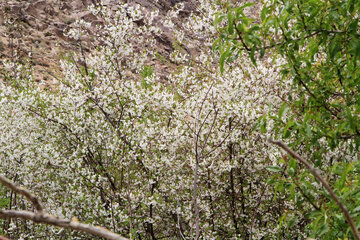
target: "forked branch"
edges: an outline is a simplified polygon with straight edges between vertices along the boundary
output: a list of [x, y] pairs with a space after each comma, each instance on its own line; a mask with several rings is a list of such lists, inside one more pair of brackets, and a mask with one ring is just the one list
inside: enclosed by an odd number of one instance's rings
[[360, 240], [360, 235], [352, 218], [351, 217], [349, 212], [347, 208], [341, 201], [337, 195], [334, 192], [330, 186], [325, 179], [321, 176], [319, 171], [315, 168], [307, 161], [294, 151], [287, 146], [284, 142], [280, 141], [276, 141], [270, 138], [271, 139], [268, 139], [269, 142], [278, 146], [284, 150], [294, 158], [304, 165], [311, 173], [323, 186], [326, 189], [337, 204], [338, 205], [345, 216], [346, 219], [351, 228], [354, 235], [357, 240]]
[[2, 184], [15, 192], [24, 196], [33, 204], [37, 211], [38, 212], [34, 212], [19, 210], [0, 210], [0, 218], [4, 219], [7, 218], [18, 218], [32, 221], [36, 223], [42, 223], [64, 228], [78, 231], [90, 234], [110, 240], [128, 240], [128, 239], [110, 231], [105, 228], [82, 223], [75, 220], [69, 220], [54, 216], [46, 213], [37, 197], [29, 191], [25, 189], [18, 186], [4, 176], [0, 174], [0, 181]]
[[42, 213], [43, 209], [43, 208], [40, 202], [32, 193], [27, 190], [16, 185], [11, 181], [5, 177], [1, 175], [0, 176], [0, 181], [3, 185], [17, 193], [26, 197], [34, 206], [36, 210], [40, 213]]

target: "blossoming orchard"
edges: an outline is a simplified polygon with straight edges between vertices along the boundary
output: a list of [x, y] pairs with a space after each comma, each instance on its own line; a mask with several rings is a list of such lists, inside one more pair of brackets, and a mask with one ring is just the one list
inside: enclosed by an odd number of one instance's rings
[[[166, 15], [134, 3], [119, 3], [116, 10], [100, 5], [89, 7], [90, 12], [104, 20], [97, 27], [97, 35], [91, 35], [90, 25], [81, 19], [66, 34], [77, 41], [80, 49], [84, 37], [96, 39], [101, 43], [87, 54], [82, 51], [66, 53], [60, 63], [62, 71], [51, 88], [45, 88], [33, 79], [32, 69], [26, 61], [6, 60], [3, 64], [0, 83], [0, 239], [74, 239], [345, 239], [360, 239], [360, 164], [359, 160], [360, 130], [360, 33], [359, 26], [360, 2], [352, 0], [266, 0], [252, 17], [253, 4], [241, 1], [198, 0], [196, 10], [180, 18], [185, 5], [181, 0]], [[157, 49], [164, 29], [158, 26], [159, 22], [172, 31], [172, 45], [167, 55]], [[160, 71], [159, 65], [167, 67], [167, 72]]]

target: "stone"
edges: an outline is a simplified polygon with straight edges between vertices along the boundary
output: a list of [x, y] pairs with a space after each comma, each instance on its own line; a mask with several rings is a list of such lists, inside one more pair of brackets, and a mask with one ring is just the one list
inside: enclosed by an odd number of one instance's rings
[[98, 19], [95, 15], [88, 11], [81, 13], [79, 17], [80, 18], [87, 22], [91, 22], [90, 23], [94, 21], [97, 21]]
[[25, 12], [28, 14], [35, 16], [39, 16], [40, 13], [44, 11], [47, 5], [47, 4], [46, 0], [40, 0], [34, 3], [30, 3], [26, 9]]

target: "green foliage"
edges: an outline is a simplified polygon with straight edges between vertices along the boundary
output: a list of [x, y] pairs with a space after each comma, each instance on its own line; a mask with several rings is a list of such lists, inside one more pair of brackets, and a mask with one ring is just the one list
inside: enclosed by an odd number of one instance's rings
[[231, 62], [237, 59], [241, 55], [242, 50], [246, 50], [250, 57], [253, 63], [256, 64], [255, 57], [255, 53], [257, 48], [261, 43], [260, 39], [256, 33], [261, 27], [257, 24], [253, 24], [254, 19], [247, 17], [244, 13], [244, 9], [253, 5], [253, 3], [246, 3], [239, 7], [233, 8], [228, 7], [227, 13], [220, 14], [216, 15], [214, 23], [216, 28], [221, 21], [227, 20], [227, 26], [219, 28], [222, 37], [213, 43], [213, 50], [218, 50], [220, 54], [220, 69], [222, 73], [224, 70], [224, 66], [225, 62]]
[[140, 74], [141, 74], [142, 78], [142, 87], [146, 88], [151, 87], [151, 82], [150, 84], [147, 80], [147, 78], [153, 77], [154, 71], [153, 67], [152, 66], [148, 66], [144, 65], [142, 70]]
[[8, 207], [9, 201], [10, 203], [10, 199], [7, 195], [5, 190], [3, 186], [1, 186], [0, 189], [0, 208]]
[[[220, 70], [224, 72], [224, 63], [232, 61], [244, 51], [255, 64], [256, 57], [264, 57], [267, 49], [268, 55], [285, 60], [281, 72], [283, 79], [292, 79], [293, 89], [278, 110], [278, 115], [271, 115], [266, 118], [273, 120], [275, 137], [283, 139], [290, 143], [292, 148], [299, 151], [323, 171], [324, 175], [351, 212], [356, 224], [360, 223], [359, 209], [358, 168], [359, 163], [358, 154], [360, 143], [360, 68], [358, 67], [360, 59], [360, 27], [359, 22], [360, 2], [352, 0], [312, 0], [308, 1], [298, 0], [271, 0], [264, 4], [260, 17], [262, 22], [256, 23], [244, 15], [241, 8], [229, 8], [227, 14], [219, 14], [215, 20], [215, 26], [219, 26], [220, 36], [212, 48], [220, 52]], [[287, 167], [287, 171], [282, 175], [277, 174], [283, 169], [275, 166], [266, 168], [274, 173], [272, 183], [276, 193], [283, 193], [284, 185], [289, 184], [286, 194], [291, 202], [299, 208], [293, 210], [293, 214], [305, 213], [307, 225], [313, 238], [330, 239], [341, 239], [354, 237], [339, 208], [326, 192], [319, 186], [308, 172], [300, 168], [292, 158], [283, 162]], [[290, 227], [298, 221], [298, 217], [289, 219], [286, 212], [281, 219], [279, 227], [284, 227], [284, 220]], [[266, 128], [266, 119], [262, 118], [258, 123], [263, 133]], [[333, 151], [337, 157], [327, 158], [329, 151]]]
[[[0, 209], [4, 209], [5, 207], [5, 209], [9, 207], [10, 199], [7, 194], [7, 190], [6, 192], [5, 187], [1, 186], [0, 187]], [[5, 234], [5, 233], [1, 227], [0, 230], [0, 234]], [[3, 225], [5, 221], [6, 220], [0, 220], [0, 224]]]

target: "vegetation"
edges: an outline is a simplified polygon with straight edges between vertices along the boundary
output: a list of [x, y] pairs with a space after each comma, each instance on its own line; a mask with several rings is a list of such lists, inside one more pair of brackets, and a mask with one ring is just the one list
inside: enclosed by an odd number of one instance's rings
[[[359, 132], [359, 61], [360, 48], [359, 33], [359, 17], [360, 3], [356, 1], [274, 1], [266, 3], [261, 12], [261, 23], [255, 24], [243, 14], [241, 8], [228, 8], [226, 28], [221, 29], [222, 35], [219, 40], [221, 51], [221, 65], [224, 65], [225, 60], [232, 61], [232, 57], [246, 52], [256, 65], [256, 56], [263, 57], [266, 51], [270, 50], [274, 58], [282, 57], [284, 61], [281, 70], [282, 79], [292, 79], [292, 89], [287, 97], [283, 99], [277, 115], [270, 114], [267, 118], [274, 121], [274, 136], [286, 140], [290, 146], [305, 155], [317, 168], [321, 169], [324, 176], [332, 185], [342, 201], [348, 206], [357, 226], [360, 222], [358, 215], [358, 178], [360, 137]], [[290, 201], [297, 207], [295, 215], [290, 211], [285, 211], [281, 219], [292, 226], [299, 221], [299, 209], [310, 220], [308, 227], [313, 238], [332, 239], [353, 237], [344, 216], [338, 206], [325, 189], [319, 188], [313, 176], [303, 169], [292, 159], [279, 162], [280, 166], [269, 169], [278, 173], [272, 180], [276, 191], [286, 192]], [[224, 14], [217, 17], [217, 22], [226, 18]], [[304, 203], [309, 203], [308, 207], [304, 207]], [[266, 124], [265, 118], [261, 124]]]
[[[50, 214], [94, 225], [100, 225], [129, 239], [296, 239], [359, 239], [355, 234], [360, 224], [359, 154], [360, 136], [359, 58], [360, 54], [359, 24], [360, 2], [348, 0], [271, 0], [264, 3], [259, 19], [253, 19], [246, 14], [250, 4], [203, 0], [182, 25], [172, 23], [185, 6], [179, 3], [161, 19], [164, 25], [174, 29], [174, 44], [169, 56], [160, 56], [156, 44], [162, 30], [153, 23], [157, 13], [146, 11], [139, 6], [122, 4], [116, 13], [103, 6], [91, 7], [91, 11], [105, 20], [99, 41], [104, 44], [88, 54], [71, 54], [61, 62], [63, 75], [51, 90], [43, 89], [32, 79], [31, 70], [25, 63], [5, 62], [0, 89], [0, 171], [18, 185], [24, 186], [36, 194]], [[86, 234], [28, 222], [17, 218], [0, 220], [0, 234], [19, 239], [90, 239]], [[0, 216], [10, 210], [31, 209], [29, 204], [12, 189], [0, 188]], [[81, 20], [67, 34], [80, 42], [88, 25]], [[171, 65], [172, 72], [163, 80], [153, 61]], [[284, 152], [271, 142], [283, 147]]]

